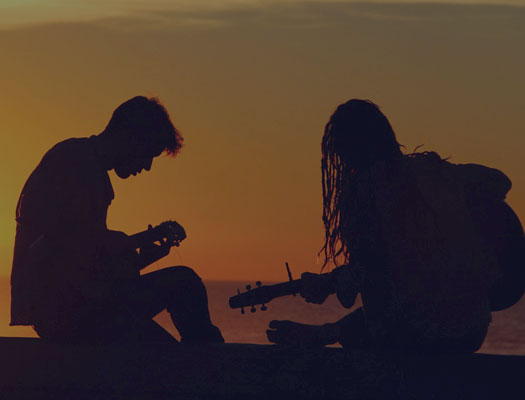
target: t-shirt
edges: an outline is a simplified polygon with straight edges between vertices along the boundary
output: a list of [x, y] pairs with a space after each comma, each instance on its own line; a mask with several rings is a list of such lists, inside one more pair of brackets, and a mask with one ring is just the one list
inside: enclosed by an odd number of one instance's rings
[[27, 180], [20, 196], [16, 211], [17, 226], [11, 280], [12, 290], [11, 325], [32, 325], [45, 315], [58, 314], [77, 305], [82, 299], [86, 287], [95, 280], [101, 279], [102, 272], [98, 271], [95, 252], [97, 236], [107, 230], [106, 221], [107, 210], [114, 196], [109, 177], [96, 152], [94, 137], [88, 138], [72, 138], [59, 143], [49, 150]]

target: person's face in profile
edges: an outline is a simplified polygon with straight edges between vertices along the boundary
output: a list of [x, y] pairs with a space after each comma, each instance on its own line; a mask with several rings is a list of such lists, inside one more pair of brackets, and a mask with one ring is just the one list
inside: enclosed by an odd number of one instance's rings
[[114, 167], [115, 172], [120, 178], [125, 179], [131, 175], [135, 176], [144, 170], [149, 171], [152, 165], [153, 159], [161, 154], [162, 149], [154, 148], [150, 142], [138, 139], [134, 137], [130, 137], [128, 141], [123, 146], [120, 160]]

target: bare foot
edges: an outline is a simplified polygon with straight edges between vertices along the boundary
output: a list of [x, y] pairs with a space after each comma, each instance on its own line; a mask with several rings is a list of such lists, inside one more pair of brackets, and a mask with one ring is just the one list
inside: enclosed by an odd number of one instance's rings
[[267, 336], [269, 341], [277, 344], [301, 346], [302, 347], [319, 347], [338, 342], [338, 329], [335, 324], [313, 325], [308, 325], [286, 320], [282, 321], [272, 320], [269, 325], [270, 329], [266, 330]]

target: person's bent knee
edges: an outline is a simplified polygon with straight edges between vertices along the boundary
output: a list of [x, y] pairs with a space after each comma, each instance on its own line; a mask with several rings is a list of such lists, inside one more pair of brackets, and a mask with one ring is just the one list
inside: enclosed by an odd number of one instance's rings
[[167, 279], [173, 279], [177, 281], [183, 280], [188, 281], [197, 281], [201, 282], [202, 280], [198, 274], [191, 268], [186, 266], [172, 266], [162, 270], [168, 275]]

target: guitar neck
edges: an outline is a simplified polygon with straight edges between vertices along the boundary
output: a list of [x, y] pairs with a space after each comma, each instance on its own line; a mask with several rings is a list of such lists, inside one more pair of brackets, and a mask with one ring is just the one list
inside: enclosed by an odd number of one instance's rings
[[246, 306], [251, 306], [257, 304], [263, 304], [279, 297], [299, 293], [301, 285], [301, 280], [299, 279], [271, 285], [258, 287], [232, 297], [229, 300], [229, 304], [231, 308], [238, 308]]
[[[276, 298], [288, 295], [294, 295], [300, 292], [302, 285], [302, 279], [297, 279], [272, 285], [260, 286], [260, 284], [255, 288], [248, 288], [249, 290], [242, 293], [239, 291], [237, 295], [230, 297], [229, 304], [231, 308], [238, 308], [248, 306], [253, 306], [259, 304], [264, 304]], [[326, 276], [327, 274], [321, 274]]]
[[[300, 292], [302, 283], [302, 279], [296, 279], [294, 280], [288, 281], [268, 286], [266, 286], [267, 290], [271, 293], [273, 299], [275, 298], [287, 295], [294, 295]], [[321, 276], [327, 276], [332, 273], [324, 273], [326, 274], [321, 274]], [[331, 272], [334, 273], [335, 270]]]
[[293, 295], [297, 294], [300, 290], [301, 286], [301, 279], [292, 280], [272, 285], [268, 287], [271, 291], [273, 299], [287, 295]]

